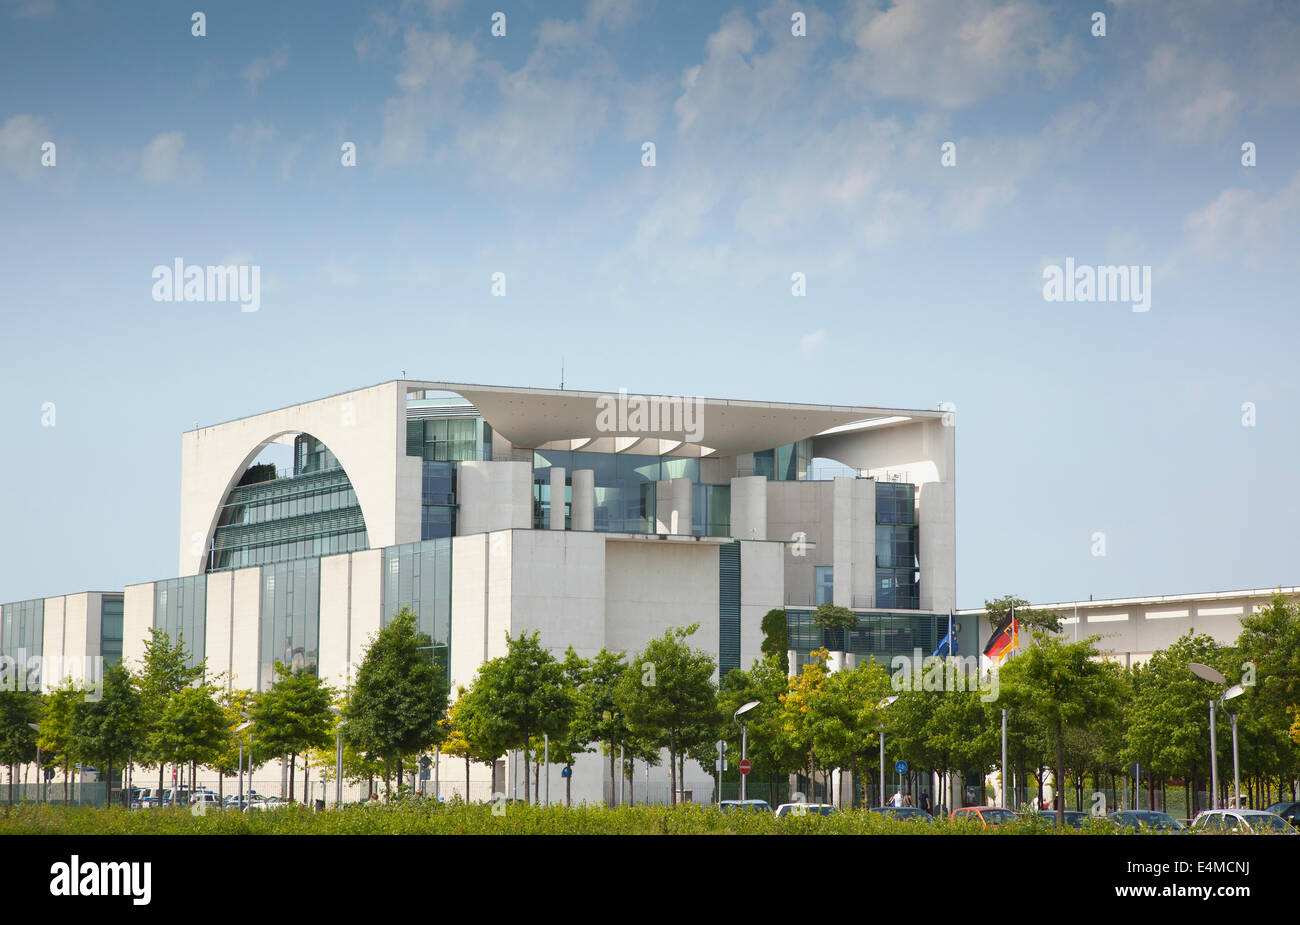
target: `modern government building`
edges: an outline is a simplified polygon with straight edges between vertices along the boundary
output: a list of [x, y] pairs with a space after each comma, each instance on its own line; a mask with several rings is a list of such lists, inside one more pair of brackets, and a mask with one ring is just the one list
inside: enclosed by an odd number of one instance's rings
[[[671, 627], [699, 624], [691, 643], [715, 655], [722, 675], [759, 657], [763, 614], [786, 609], [793, 667], [805, 664], [824, 636], [810, 621], [815, 606], [827, 601], [856, 611], [860, 625], [848, 635], [849, 661], [935, 651], [955, 606], [955, 431], [953, 412], [587, 392], [398, 380], [183, 433], [177, 573], [119, 589], [5, 603], [0, 610], [0, 654], [69, 666], [140, 661], [150, 627], [178, 636], [221, 685], [258, 690], [270, 685], [276, 661], [311, 670], [343, 689], [376, 631], [404, 606], [414, 610], [454, 688], [471, 683], [480, 664], [505, 652], [507, 635], [536, 631], [553, 653], [635, 652]], [[1044, 605], [1067, 615], [1067, 632], [1105, 634], [1116, 658], [1141, 660], [1192, 626], [1231, 642], [1241, 615], [1268, 601], [1271, 590]], [[606, 795], [608, 763], [597, 754], [582, 756], [573, 772], [573, 800], [600, 800]], [[955, 615], [959, 652], [976, 654], [989, 632], [981, 610]], [[633, 798], [667, 800], [668, 771], [662, 766], [634, 775]], [[465, 764], [443, 756], [437, 769], [441, 796], [465, 790]], [[708, 800], [713, 781], [705, 770], [687, 761], [684, 790]], [[522, 782], [522, 763], [502, 759], [496, 788], [511, 796]], [[488, 768], [470, 767], [470, 799], [485, 799], [492, 792]], [[259, 789], [282, 775], [275, 766], [255, 773]]]

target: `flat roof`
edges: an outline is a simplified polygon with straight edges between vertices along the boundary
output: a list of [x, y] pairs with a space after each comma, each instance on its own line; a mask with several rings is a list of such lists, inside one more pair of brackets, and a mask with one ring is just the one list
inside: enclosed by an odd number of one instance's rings
[[[1123, 606], [1142, 606], [1167, 604], [1185, 601], [1237, 600], [1255, 597], [1265, 597], [1280, 593], [1284, 595], [1300, 595], [1300, 587], [1293, 586], [1285, 587], [1278, 586], [1273, 588], [1209, 592], [1143, 597], [1087, 600], [1040, 604], [1034, 603], [1029, 605], [1031, 609], [1048, 610], [1102, 608], [1111, 608]], [[984, 607], [955, 611], [960, 614], [981, 614], [986, 612]]]

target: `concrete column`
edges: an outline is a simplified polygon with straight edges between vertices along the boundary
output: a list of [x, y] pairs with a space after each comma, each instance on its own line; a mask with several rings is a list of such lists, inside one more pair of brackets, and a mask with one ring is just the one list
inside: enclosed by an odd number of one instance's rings
[[655, 501], [655, 533], [660, 534], [672, 534], [671, 523], [672, 499], [671, 492], [671, 482], [667, 480], [658, 480], [656, 484]]
[[736, 538], [744, 540], [767, 540], [767, 496], [768, 480], [761, 475], [731, 478], [731, 499], [730, 503], [731, 535]]
[[833, 481], [832, 522], [833, 542], [833, 605], [852, 608], [853, 572], [853, 491], [855, 478], [836, 477]]
[[553, 466], [550, 471], [550, 495], [549, 530], [565, 530], [566, 469]]
[[594, 508], [595, 504], [594, 483], [594, 469], [579, 469], [572, 472], [572, 495], [571, 522], [573, 530], [590, 531], [594, 530]]
[[690, 478], [683, 477], [671, 479], [671, 507], [669, 521], [670, 532], [676, 535], [692, 535], [692, 490], [693, 484]]

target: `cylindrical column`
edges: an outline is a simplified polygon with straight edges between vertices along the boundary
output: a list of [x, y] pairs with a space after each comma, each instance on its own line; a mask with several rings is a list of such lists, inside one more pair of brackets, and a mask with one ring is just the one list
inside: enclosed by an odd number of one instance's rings
[[1215, 701], [1210, 699], [1209, 704], [1211, 775], [1211, 784], [1210, 809], [1218, 809], [1218, 782], [1215, 713]]
[[571, 529], [577, 531], [594, 531], [595, 492], [594, 487], [594, 469], [575, 469], [572, 473]]
[[553, 467], [550, 471], [550, 491], [549, 530], [565, 530], [566, 490], [566, 470], [562, 467]]

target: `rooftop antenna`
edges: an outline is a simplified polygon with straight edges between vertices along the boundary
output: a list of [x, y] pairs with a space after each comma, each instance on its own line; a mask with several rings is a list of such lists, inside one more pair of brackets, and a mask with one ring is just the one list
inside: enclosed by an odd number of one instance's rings
[[565, 390], [564, 377], [564, 357], [562, 356], [561, 378], [560, 385], [560, 390]]
[[406, 370], [402, 368], [401, 373], [401, 378], [404, 380], [406, 377]]

